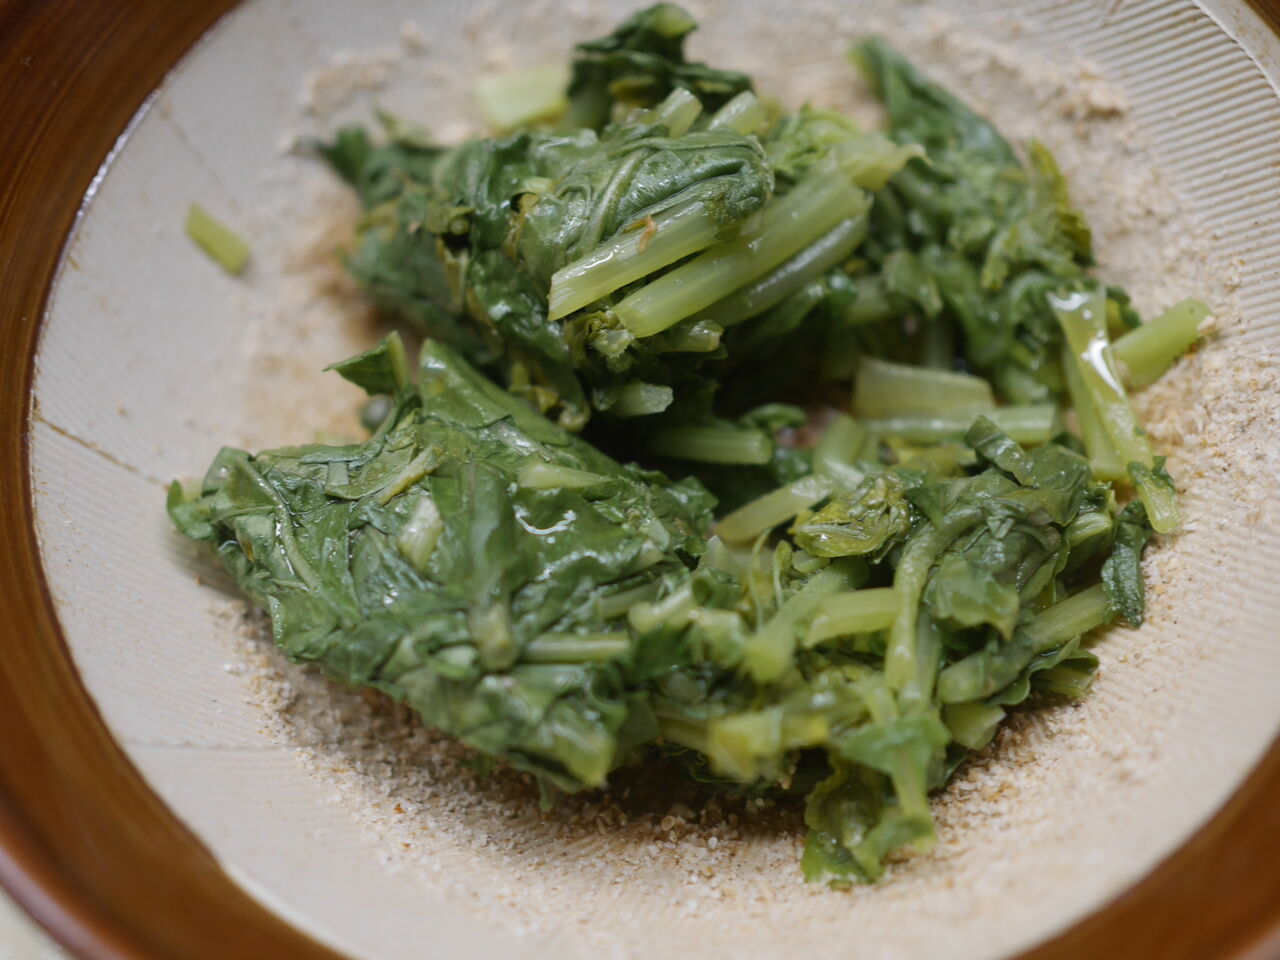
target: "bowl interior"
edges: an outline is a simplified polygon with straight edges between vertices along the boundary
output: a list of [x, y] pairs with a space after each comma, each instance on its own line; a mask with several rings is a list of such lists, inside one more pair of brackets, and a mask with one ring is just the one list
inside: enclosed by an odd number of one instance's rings
[[[572, 41], [600, 33], [631, 4], [537, 1], [519, 6], [381, 1], [355, 5], [248, 0], [182, 62], [138, 120], [103, 175], [67, 250], [39, 350], [32, 456], [38, 525], [49, 581], [75, 661], [113, 731], [150, 783], [250, 891], [312, 934], [357, 956], [484, 955], [504, 948], [547, 957], [689, 948], [706, 957], [819, 950], [856, 941], [871, 956], [996, 957], [1030, 945], [1098, 906], [1148, 870], [1215, 811], [1269, 744], [1280, 724], [1274, 623], [1280, 612], [1280, 450], [1275, 355], [1280, 345], [1280, 249], [1270, 242], [1280, 224], [1276, 42], [1243, 6], [1222, 2], [910, 3], [886, 11], [871, 3], [690, 4], [703, 25], [693, 45], [699, 57], [747, 70], [784, 103], [836, 106], [874, 123], [875, 111], [843, 54], [853, 37], [880, 31], [995, 120], [1019, 145], [1036, 136], [1055, 151], [1095, 229], [1102, 275], [1128, 285], [1146, 314], [1193, 294], [1218, 307], [1217, 336], [1137, 400], [1183, 491], [1185, 530], [1148, 554], [1151, 619], [1139, 630], [1110, 629], [1096, 644], [1103, 672], [1086, 702], [1017, 712], [1005, 734], [935, 802], [941, 842], [932, 856], [903, 858], [880, 886], [838, 895], [800, 883], [796, 811], [738, 807], [640, 775], [622, 778], [611, 795], [570, 799], [545, 816], [521, 777], [480, 778], [460, 750], [387, 707], [284, 662], [218, 570], [168, 528], [162, 490], [170, 478], [198, 475], [222, 443], [253, 448], [356, 435], [357, 392], [320, 368], [368, 346], [379, 330], [335, 256], [358, 211], [319, 163], [289, 147], [385, 107], [450, 142], [475, 129], [469, 91], [482, 75], [563, 57]], [[243, 278], [229, 278], [182, 237], [183, 215], [196, 200], [251, 239], [254, 260]]]

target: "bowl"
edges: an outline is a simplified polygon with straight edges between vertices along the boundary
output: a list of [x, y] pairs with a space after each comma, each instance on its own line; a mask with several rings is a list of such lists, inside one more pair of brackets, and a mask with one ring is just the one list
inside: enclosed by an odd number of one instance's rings
[[[600, 31], [628, 4], [536, 1], [518, 7], [384, 0], [356, 6], [269, 0], [178, 5], [146, 0], [125, 4], [0, 4], [0, 110], [10, 134], [0, 160], [0, 527], [6, 542], [0, 554], [0, 882], [71, 951], [90, 957], [380, 957], [649, 955], [682, 949], [700, 956], [1229, 957], [1280, 955], [1278, 684], [1280, 575], [1280, 327], [1280, 168], [1280, 11], [1223, 0], [931, 3], [701, 4], [696, 54], [752, 73], [785, 103], [812, 101], [872, 116], [843, 52], [857, 34], [882, 31], [1022, 142], [1037, 135], [1056, 151], [1098, 236], [1101, 263], [1150, 311], [1192, 294], [1217, 306], [1216, 336], [1138, 400], [1183, 489], [1185, 532], [1156, 545], [1146, 562], [1153, 614], [1140, 630], [1110, 629], [1094, 646], [1104, 665], [1096, 689], [1082, 704], [1028, 710], [934, 802], [942, 840], [932, 856], [902, 858], [880, 885], [837, 894], [799, 882], [794, 812], [760, 810], [717, 832], [677, 788], [636, 781], [627, 797], [586, 796], [543, 814], [519, 777], [479, 778], [458, 749], [379, 702], [332, 687], [277, 655], [225, 579], [167, 527], [162, 485], [199, 472], [222, 442], [258, 447], [354, 432], [357, 397], [320, 368], [369, 344], [378, 328], [334, 256], [356, 213], [349, 198], [295, 143], [385, 107], [452, 141], [470, 129], [467, 93], [482, 76], [563, 56], [572, 42]], [[254, 257], [242, 278], [228, 277], [181, 235], [189, 203], [200, 202], [250, 238]]]

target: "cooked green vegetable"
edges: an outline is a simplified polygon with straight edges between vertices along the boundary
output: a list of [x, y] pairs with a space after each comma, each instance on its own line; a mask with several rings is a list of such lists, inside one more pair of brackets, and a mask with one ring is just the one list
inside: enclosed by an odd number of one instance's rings
[[[973, 422], [975, 413], [958, 413], [921, 414], [879, 419], [868, 419], [861, 421], [864, 427], [872, 432], [900, 437], [914, 443], [934, 443], [958, 436]], [[1019, 442], [1033, 444], [1045, 442], [1054, 435], [1057, 408], [1052, 404], [1035, 404], [1023, 406], [1010, 405], [990, 410], [985, 413]]]
[[442, 152], [398, 138], [376, 149], [363, 132], [347, 131], [325, 153], [360, 190], [370, 211], [348, 263], [381, 304], [450, 343], [540, 409], [555, 413], [566, 428], [581, 429], [591, 414], [591, 391], [612, 389], [634, 378], [671, 385], [683, 366], [664, 362], [658, 354], [682, 348], [677, 338], [639, 345], [621, 322], [601, 308], [614, 291], [733, 235], [773, 194], [773, 178], [758, 142], [726, 128], [694, 130], [675, 137], [667, 126], [639, 118], [597, 134], [589, 128], [569, 134], [527, 131]]
[[243, 238], [215, 218], [200, 204], [192, 203], [189, 207], [184, 227], [188, 236], [229, 273], [235, 275], [242, 273], [248, 262], [250, 250]]
[[[1048, 149], [1032, 142], [1026, 167], [1003, 138], [989, 123], [922, 76], [878, 38], [858, 45], [854, 56], [886, 104], [893, 138], [924, 147], [928, 161], [914, 160], [894, 178], [878, 206], [871, 259], [881, 269], [858, 282], [875, 294], [872, 319], [882, 323], [913, 311], [923, 311], [936, 339], [962, 334], [961, 350], [971, 368], [990, 377], [998, 394], [1011, 403], [1031, 403], [1054, 399], [1063, 390], [1054, 352], [1062, 338], [1045, 300], [1046, 292], [1080, 282], [1092, 260], [1090, 233], [1080, 213], [1071, 206], [1067, 187]], [[930, 338], [922, 338], [913, 359], [926, 360]]]
[[1116, 460], [1127, 467], [1153, 527], [1157, 532], [1170, 533], [1178, 527], [1178, 516], [1174, 488], [1160, 461], [1155, 458], [1145, 434], [1130, 406], [1112, 356], [1105, 326], [1105, 300], [1101, 291], [1094, 289], [1050, 297], [1050, 302], [1066, 334], [1070, 363], [1075, 365], [1093, 414], [1102, 423], [1102, 431], [1092, 434], [1096, 444], [1109, 444]]
[[476, 93], [479, 108], [486, 121], [497, 130], [512, 130], [530, 123], [556, 118], [569, 107], [566, 92], [567, 72], [560, 65], [544, 65], [539, 67], [486, 78], [477, 84]]
[[[277, 641], [296, 660], [318, 662], [335, 680], [377, 687], [411, 704], [429, 722], [487, 753], [501, 755], [567, 789], [600, 784], [619, 758], [654, 733], [654, 720], [621, 665], [633, 652], [619, 614], [602, 615], [601, 604], [644, 585], [688, 582], [687, 562], [704, 552], [711, 499], [694, 480], [673, 484], [655, 474], [621, 466], [484, 379], [441, 343], [427, 342], [418, 383], [399, 386], [395, 406], [369, 442], [347, 447], [304, 446], [251, 455], [227, 448], [216, 459], [196, 500], [184, 503], [179, 487], [171, 491], [171, 513], [184, 533], [211, 542], [248, 595], [271, 614]], [[337, 370], [365, 387], [396, 376], [395, 340]], [[384, 361], [380, 381], [368, 376], [377, 359]]]
[[920, 415], [970, 415], [995, 411], [995, 402], [990, 383], [980, 377], [954, 371], [891, 363], [868, 356], [862, 358], [857, 373], [853, 409], [858, 416], [866, 418]]
[[1133, 387], [1140, 388], [1154, 381], [1200, 337], [1201, 326], [1211, 315], [1211, 310], [1199, 300], [1187, 299], [1173, 306], [1149, 322], [1130, 330], [1112, 344], [1113, 357], [1122, 365], [1126, 381]]
[[836, 884], [877, 879], [894, 849], [934, 843], [927, 796], [1035, 690], [1076, 698], [1086, 693], [1098, 660], [1083, 647], [1087, 634], [1118, 616], [1136, 626], [1145, 615], [1141, 560], [1151, 534], [1177, 528], [1174, 486], [1130, 406], [1123, 387], [1148, 384], [1195, 340], [1208, 308], [1189, 300], [1143, 326], [1124, 292], [1091, 279], [1090, 233], [1047, 149], [1032, 143], [1027, 162], [985, 121], [875, 38], [854, 53], [889, 113], [887, 133], [866, 132], [828, 110], [778, 114], [741, 75], [686, 62], [681, 47], [694, 22], [676, 6], [640, 11], [607, 37], [578, 46], [564, 96], [535, 83], [517, 99], [487, 86], [480, 97], [503, 136], [439, 148], [384, 117], [385, 143], [350, 128], [319, 149], [367, 207], [347, 263], [382, 308], [428, 333], [415, 378], [398, 335], [333, 368], [376, 398], [365, 443], [220, 453], [196, 494], [172, 486], [168, 512], [184, 534], [210, 543], [249, 597], [270, 613], [275, 639], [294, 660], [317, 663], [337, 681], [380, 689], [484, 754], [533, 773], [549, 793], [603, 786], [616, 766], [658, 750], [683, 752], [701, 777], [762, 792], [806, 791], [804, 875]]
[[750, 79], [740, 73], [713, 69], [703, 64], [686, 62], [683, 52], [684, 39], [698, 26], [691, 16], [679, 6], [663, 3], [637, 12], [608, 36], [578, 45], [573, 64], [569, 95], [572, 103], [570, 119], [572, 126], [599, 128], [620, 112], [656, 105], [675, 89], [686, 90], [695, 95], [708, 111], [725, 106], [738, 94], [751, 89]]

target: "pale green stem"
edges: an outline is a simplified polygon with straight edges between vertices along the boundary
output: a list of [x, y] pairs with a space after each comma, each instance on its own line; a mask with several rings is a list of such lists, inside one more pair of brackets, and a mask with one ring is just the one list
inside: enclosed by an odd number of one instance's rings
[[651, 221], [642, 220], [628, 225], [581, 258], [561, 268], [552, 277], [548, 299], [548, 319], [560, 319], [655, 271], [708, 247], [722, 239], [726, 226], [711, 215], [705, 203], [694, 201], [655, 215]]
[[606, 411], [609, 416], [625, 418], [651, 415], [659, 413], [667, 409], [674, 400], [674, 392], [670, 386], [635, 382], [620, 387], [613, 402]]
[[534, 459], [526, 462], [517, 475], [517, 485], [523, 488], [537, 490], [564, 489], [584, 489], [610, 481], [609, 477], [557, 464]]
[[827, 477], [810, 475], [771, 492], [746, 504], [727, 515], [717, 524], [716, 533], [725, 540], [737, 542], [748, 540], [794, 517], [801, 511], [820, 501], [831, 493], [834, 485]]
[[429, 473], [434, 467], [437, 455], [434, 449], [428, 448], [420, 453], [394, 478], [381, 490], [376, 499], [378, 503], [384, 505], [416, 483]]
[[1103, 511], [1094, 511], [1077, 515], [1066, 528], [1065, 534], [1068, 546], [1075, 546], [1096, 536], [1108, 533], [1114, 525], [1110, 515]]
[[552, 118], [563, 112], [568, 106], [566, 91], [570, 79], [568, 71], [563, 64], [550, 64], [484, 78], [476, 83], [475, 92], [481, 113], [490, 126], [499, 131], [512, 130], [540, 120]]
[[1141, 388], [1154, 381], [1200, 337], [1200, 326], [1211, 314], [1210, 308], [1199, 300], [1186, 299], [1170, 308], [1152, 320], [1120, 336], [1112, 345], [1112, 355], [1126, 373], [1126, 380], [1133, 388]]
[[730, 294], [700, 313], [700, 317], [727, 328], [763, 313], [847, 259], [866, 236], [868, 217], [861, 215], [847, 220], [760, 279]]
[[668, 127], [669, 136], [674, 138], [682, 136], [688, 131], [702, 110], [702, 104], [696, 96], [685, 88], [676, 88], [660, 103], [645, 114], [644, 121], [651, 124], [662, 124]]
[[399, 551], [420, 574], [425, 573], [428, 563], [445, 525], [437, 507], [430, 496], [423, 495], [419, 500], [411, 516], [398, 533], [395, 542]]
[[690, 586], [685, 585], [663, 599], [651, 604], [635, 604], [628, 611], [628, 621], [638, 633], [645, 633], [660, 625], [671, 627], [679, 627], [687, 623], [688, 617], [697, 605]]
[[982, 378], [962, 373], [891, 362], [864, 356], [859, 363], [853, 403], [858, 416], [866, 418], [888, 418], [917, 415], [952, 416], [986, 413], [995, 409], [995, 402], [990, 383]]
[[655, 581], [598, 599], [596, 603], [598, 615], [604, 620], [611, 620], [626, 613], [636, 604], [650, 602], [658, 595], [662, 588], [662, 581]]
[[[1061, 296], [1050, 296], [1049, 301], [1066, 335], [1072, 359], [1110, 440], [1123, 464], [1136, 464], [1149, 469], [1154, 466], [1154, 457], [1149, 443], [1130, 405], [1111, 354], [1106, 331], [1105, 295], [1100, 289]], [[1176, 500], [1171, 491], [1160, 484], [1135, 477], [1135, 485], [1153, 528], [1159, 533], [1168, 533], [1177, 528], [1179, 521]]]
[[865, 477], [865, 471], [855, 465], [870, 438], [870, 434], [852, 418], [844, 414], [838, 414], [830, 423], [814, 450], [813, 462], [815, 474], [825, 477], [840, 491], [853, 491]]
[[812, 614], [824, 597], [835, 592], [849, 589], [853, 584], [850, 574], [841, 563], [833, 563], [811, 576], [802, 588], [784, 602], [772, 618], [749, 639], [745, 652], [745, 664], [748, 671], [757, 682], [770, 682], [782, 676], [790, 665], [796, 647], [800, 625]]
[[767, 119], [767, 110], [756, 95], [750, 91], [742, 91], [725, 104], [709, 119], [708, 128], [729, 128], [745, 136], [758, 132]]
[[762, 431], [719, 427], [696, 427], [668, 427], [655, 432], [649, 442], [650, 452], [660, 456], [703, 462], [748, 465], [762, 465], [768, 463], [773, 454], [773, 440]]
[[760, 227], [752, 233], [710, 248], [688, 263], [674, 269], [629, 295], [614, 307], [615, 316], [636, 336], [651, 336], [704, 309], [735, 290], [758, 279], [837, 226], [841, 221], [867, 213], [870, 202], [868, 195], [853, 185], [845, 174], [837, 170], [827, 170], [811, 176], [786, 195], [767, 204], [760, 215]]
[[897, 617], [900, 607], [895, 590], [891, 587], [865, 589], [828, 596], [819, 604], [803, 644], [807, 649], [832, 638], [889, 629]]
[[917, 626], [920, 600], [933, 564], [941, 553], [956, 536], [982, 520], [982, 511], [975, 506], [954, 510], [941, 527], [929, 525], [914, 535], [907, 543], [895, 573], [894, 587], [898, 608], [886, 647], [884, 672], [886, 685], [900, 694], [917, 676]]
[[1012, 641], [992, 650], [979, 651], [945, 668], [940, 675], [937, 686], [937, 696], [944, 703], [963, 702], [987, 697], [1011, 683], [1034, 657], [1088, 632], [1107, 622], [1112, 613], [1102, 584], [1097, 584], [1054, 605], [1017, 630]]
[[990, 742], [999, 724], [1005, 716], [1004, 706], [978, 703], [947, 704], [942, 710], [942, 718], [954, 740], [969, 749], [974, 750], [980, 749]]
[[[961, 436], [971, 427], [978, 414], [936, 414], [862, 420], [862, 426], [870, 432], [880, 436], [898, 437], [911, 443], [933, 443]], [[1004, 432], [1017, 442], [1029, 445], [1045, 443], [1055, 434], [1057, 423], [1057, 407], [1052, 404], [1034, 404], [1022, 406], [1002, 406], [982, 414], [990, 419]]]
[[695, 322], [687, 321], [668, 331], [662, 340], [655, 343], [655, 352], [682, 352], [707, 353], [715, 350], [720, 346], [723, 329], [720, 325], [707, 320], [699, 320]]
[[189, 207], [185, 225], [187, 235], [230, 274], [237, 275], [244, 270], [250, 255], [250, 250], [243, 238], [215, 218], [199, 204], [193, 202]]
[[1059, 602], [1036, 616], [1020, 630], [1037, 652], [1048, 650], [1077, 636], [1081, 636], [1106, 622], [1110, 614], [1105, 591], [1101, 584], [1097, 584]]
[[1062, 365], [1069, 394], [1094, 477], [1103, 481], [1115, 481], [1125, 477], [1125, 470], [1098, 414], [1068, 345], [1064, 344]]
[[659, 734], [663, 739], [695, 750], [705, 755], [709, 754], [711, 750], [706, 723], [686, 717], [678, 716], [673, 713], [656, 711]]
[[521, 655], [523, 660], [532, 663], [578, 663], [609, 660], [626, 654], [631, 648], [630, 635], [624, 632], [588, 634], [543, 634], [528, 643]]

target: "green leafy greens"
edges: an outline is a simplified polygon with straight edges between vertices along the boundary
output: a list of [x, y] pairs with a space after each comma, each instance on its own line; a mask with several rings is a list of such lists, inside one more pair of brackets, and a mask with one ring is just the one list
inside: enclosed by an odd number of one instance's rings
[[682, 45], [695, 23], [677, 6], [657, 5], [576, 51], [566, 96], [539, 95], [534, 124], [446, 149], [386, 118], [383, 142], [354, 127], [318, 148], [367, 208], [347, 263], [378, 305], [427, 334], [415, 376], [398, 334], [333, 368], [383, 402], [363, 444], [220, 452], [197, 492], [172, 486], [168, 512], [183, 534], [210, 544], [251, 600], [270, 614], [275, 639], [293, 660], [317, 663], [338, 682], [379, 689], [484, 754], [534, 774], [549, 792], [601, 787], [616, 767], [658, 749], [682, 753], [696, 777], [755, 790], [806, 792], [804, 875], [837, 885], [879, 878], [890, 852], [934, 843], [928, 798], [1033, 690], [1079, 698], [1098, 664], [1083, 640], [1116, 616], [1136, 626], [1144, 616], [1141, 556], [1152, 534], [1177, 527], [1174, 486], [1132, 411], [1124, 387], [1152, 382], [1195, 338], [1208, 308], [1188, 300], [1143, 326], [1123, 291], [1093, 280], [1089, 230], [1047, 148], [1031, 143], [1026, 162], [993, 127], [876, 38], [857, 45], [853, 57], [888, 110], [887, 132], [862, 132], [846, 117], [809, 108], [788, 115], [756, 97], [746, 76], [685, 61]]

